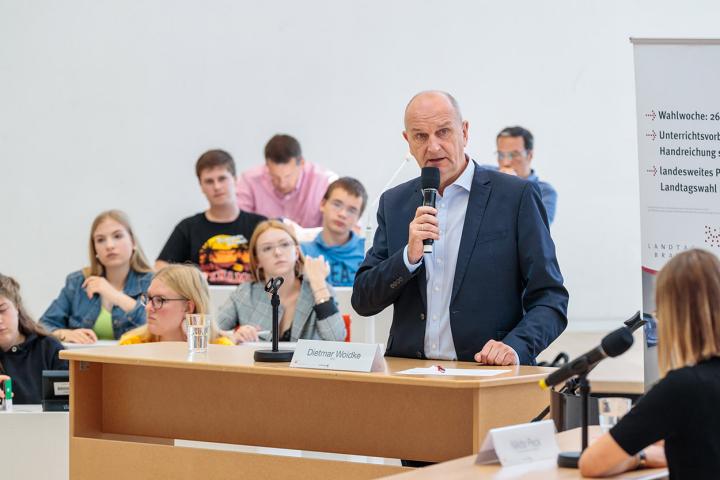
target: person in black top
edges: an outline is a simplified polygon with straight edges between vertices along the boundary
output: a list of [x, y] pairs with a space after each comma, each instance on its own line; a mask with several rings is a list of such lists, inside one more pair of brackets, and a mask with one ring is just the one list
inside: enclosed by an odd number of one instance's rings
[[[13, 278], [0, 274], [0, 384], [11, 377], [13, 388], [13, 404], [40, 404], [42, 399], [42, 370], [68, 370], [68, 361], [58, 359], [58, 352], [63, 349], [63, 345], [42, 328], [28, 315], [23, 306], [18, 284]], [[4, 389], [0, 388], [0, 397], [4, 397]]]
[[665, 376], [651, 389], [617, 425], [591, 445], [583, 454], [580, 461], [580, 471], [585, 476], [606, 476], [643, 466], [658, 467], [667, 465], [671, 479], [714, 479], [720, 477], [720, 417], [717, 412], [720, 401], [720, 260], [711, 253], [693, 248], [674, 256], [660, 272], [657, 278], [656, 297], [658, 331], [658, 358], [661, 371]]
[[196, 173], [202, 191], [209, 203], [209, 207], [206, 211], [182, 220], [175, 228], [162, 250], [155, 264], [155, 269], [159, 270], [170, 263], [182, 263], [191, 262], [199, 266], [206, 276], [210, 285], [236, 285], [253, 279], [250, 270], [249, 241], [257, 224], [263, 221], [266, 217], [242, 211], [237, 207], [236, 192], [236, 173], [234, 159], [224, 150], [211, 150], [201, 155], [196, 164]]

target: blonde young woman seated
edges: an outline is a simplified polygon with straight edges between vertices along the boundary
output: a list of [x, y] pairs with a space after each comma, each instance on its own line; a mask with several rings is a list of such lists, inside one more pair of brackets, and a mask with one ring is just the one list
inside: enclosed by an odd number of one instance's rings
[[58, 339], [63, 342], [88, 344], [101, 340], [119, 339], [126, 332], [146, 323], [145, 311], [138, 298], [148, 287], [152, 278], [152, 271], [126, 214], [118, 210], [109, 210], [99, 214], [92, 223], [89, 239], [89, 266], [68, 276], [64, 287], [40, 319], [40, 323]]
[[720, 478], [720, 417], [717, 412], [720, 401], [720, 260], [710, 252], [694, 249], [675, 255], [657, 275], [656, 297], [658, 333], [658, 356], [660, 369], [664, 377], [606, 434], [601, 437], [584, 452], [580, 460], [580, 470], [583, 476], [607, 476], [644, 466], [651, 467], [669, 466], [670, 478], [701, 480]]
[[[147, 324], [126, 333], [120, 338], [120, 345], [167, 341], [187, 341], [184, 318], [186, 314], [199, 313], [207, 313], [210, 305], [208, 285], [203, 275], [196, 267], [187, 265], [170, 265], [157, 272], [148, 289], [148, 293], [142, 296], [147, 316]], [[225, 345], [233, 345], [232, 341], [219, 333], [215, 325], [211, 323], [210, 332], [210, 343]]]
[[272, 309], [269, 295], [265, 290], [266, 281], [274, 277], [281, 277], [285, 280], [279, 290], [281, 304], [279, 310], [280, 320], [279, 329], [281, 341], [296, 341], [300, 339], [316, 339], [336, 341], [343, 341], [345, 337], [345, 326], [332, 296], [332, 291], [326, 280], [330, 267], [322, 257], [314, 258], [304, 257], [291, 228], [276, 219], [259, 223], [254, 232], [249, 245], [251, 271], [254, 281], [242, 284], [233, 292], [218, 314], [218, 325], [222, 330], [231, 331], [236, 342], [247, 342], [270, 339], [270, 335], [258, 333], [272, 330]]

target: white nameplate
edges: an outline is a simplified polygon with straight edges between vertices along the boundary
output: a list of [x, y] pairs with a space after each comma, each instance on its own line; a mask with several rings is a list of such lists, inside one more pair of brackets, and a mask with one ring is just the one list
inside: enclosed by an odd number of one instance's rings
[[69, 382], [53, 382], [53, 384], [54, 392], [55, 396], [69, 396], [70, 390], [69, 386]]
[[381, 371], [384, 367], [381, 344], [352, 343], [315, 340], [307, 340], [299, 339], [289, 367], [316, 369], [337, 370], [361, 372]]
[[559, 450], [555, 436], [555, 429], [552, 420], [523, 424], [493, 429], [488, 432], [476, 460], [476, 464], [494, 463], [499, 460], [502, 466], [525, 464], [557, 457]]

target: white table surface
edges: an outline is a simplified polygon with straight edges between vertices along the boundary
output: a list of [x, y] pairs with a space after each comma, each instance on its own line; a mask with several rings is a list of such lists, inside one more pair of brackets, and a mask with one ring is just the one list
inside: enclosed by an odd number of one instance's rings
[[119, 343], [117, 340], [98, 340], [97, 342], [90, 344], [81, 344], [77, 343], [63, 342], [63, 346], [67, 349], [74, 349], [91, 348], [113, 346]]
[[5, 479], [52, 480], [67, 480], [69, 475], [69, 412], [42, 412], [41, 405], [14, 405], [11, 412], [0, 411], [0, 478]]

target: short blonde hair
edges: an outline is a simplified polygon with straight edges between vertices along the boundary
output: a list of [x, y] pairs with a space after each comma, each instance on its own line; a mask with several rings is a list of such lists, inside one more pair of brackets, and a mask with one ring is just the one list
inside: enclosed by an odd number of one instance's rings
[[304, 255], [303, 255], [293, 229], [289, 226], [278, 220], [267, 220], [257, 224], [250, 241], [249, 247], [250, 253], [250, 266], [253, 280], [257, 282], [265, 282], [266, 278], [263, 270], [259, 265], [257, 253], [257, 243], [259, 236], [271, 229], [278, 229], [285, 232], [290, 236], [298, 251], [298, 257], [295, 264], [295, 276], [298, 277], [302, 274], [304, 267]]
[[[180, 296], [193, 303], [193, 309], [191, 313], [206, 314], [210, 313], [210, 300], [208, 284], [202, 272], [196, 266], [180, 264], [171, 264], [159, 270], [154, 276], [154, 280], [161, 281]], [[143, 325], [125, 334], [131, 336], [137, 335], [145, 342], [156, 342], [160, 339], [149, 332], [147, 325]], [[217, 340], [222, 335], [213, 321], [210, 325], [210, 342]]]
[[710, 252], [697, 249], [691, 249], [675, 256], [664, 266], [658, 275], [656, 287], [656, 299], [658, 326], [658, 357], [660, 370], [663, 375], [670, 370], [694, 364], [720, 354], [720, 260]]
[[194, 309], [192, 313], [198, 313], [202, 314], [209, 313], [210, 304], [208, 283], [200, 270], [193, 265], [173, 264], [165, 267], [160, 270], [154, 275], [154, 279], [162, 281], [166, 286], [174, 291], [182, 297], [190, 301], [194, 304]]
[[152, 272], [152, 269], [142, 249], [138, 240], [135, 236], [128, 215], [119, 210], [109, 210], [100, 213], [94, 220], [90, 229], [89, 248], [89, 255], [90, 265], [82, 270], [85, 277], [94, 276], [102, 276], [104, 273], [104, 267], [98, 260], [93, 236], [100, 223], [107, 219], [111, 219], [121, 224], [126, 230], [133, 241], [135, 247], [132, 255], [130, 259], [130, 268], [134, 271], [140, 273]]

